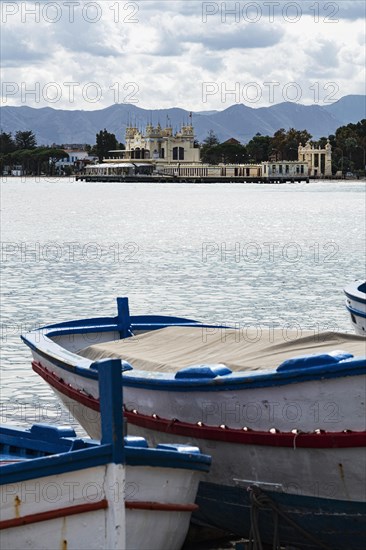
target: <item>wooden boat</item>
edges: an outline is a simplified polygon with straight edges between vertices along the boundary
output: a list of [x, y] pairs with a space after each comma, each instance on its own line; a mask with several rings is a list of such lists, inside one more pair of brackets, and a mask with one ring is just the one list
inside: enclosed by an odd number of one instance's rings
[[356, 333], [366, 337], [366, 281], [356, 280], [345, 287], [344, 292], [346, 296], [346, 307], [350, 314], [352, 325]]
[[94, 366], [99, 369], [102, 418], [102, 442], [77, 437], [73, 429], [46, 425], [35, 425], [29, 430], [0, 427], [1, 503], [0, 535], [2, 548], [14, 549], [27, 548], [47, 549], [54, 547], [65, 549], [95, 549], [116, 550], [141, 548], [162, 549], [181, 549], [186, 536], [192, 511], [198, 507], [194, 503], [201, 473], [208, 470], [210, 458], [201, 454], [196, 447], [177, 445], [160, 445], [156, 448], [149, 448], [145, 439], [140, 437], [123, 437], [121, 375], [121, 360], [96, 362]]
[[253, 528], [253, 518], [263, 517], [261, 533], [264, 542], [272, 543], [273, 532], [278, 534], [282, 544], [294, 544], [302, 548], [322, 547], [357, 550], [365, 545], [365, 478], [366, 464], [365, 441], [365, 338], [345, 333], [250, 329], [233, 329], [223, 326], [202, 324], [190, 319], [159, 316], [130, 316], [127, 299], [119, 298], [117, 316], [73, 321], [48, 326], [24, 335], [23, 340], [32, 349], [34, 370], [47, 381], [84, 428], [94, 437], [99, 436], [99, 394], [92, 361], [108, 357], [122, 357], [125, 414], [129, 433], [146, 437], [153, 444], [172, 440], [197, 445], [213, 457], [212, 468], [206, 480], [200, 483], [197, 501], [200, 509], [193, 516], [196, 520], [246, 537]]

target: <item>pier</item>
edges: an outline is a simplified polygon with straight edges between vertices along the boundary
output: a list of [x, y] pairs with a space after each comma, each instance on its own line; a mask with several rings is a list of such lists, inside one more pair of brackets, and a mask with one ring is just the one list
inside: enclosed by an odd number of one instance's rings
[[309, 176], [299, 176], [283, 177], [277, 176], [273, 177], [253, 176], [182, 176], [160, 175], [145, 175], [141, 174], [133, 175], [96, 175], [84, 174], [75, 176], [75, 181], [96, 182], [103, 182], [108, 183], [112, 182], [119, 183], [143, 182], [148, 183], [204, 183], [208, 184], [213, 183], [266, 183], [271, 184], [275, 183], [279, 184], [284, 183], [297, 183], [304, 182], [309, 183]]

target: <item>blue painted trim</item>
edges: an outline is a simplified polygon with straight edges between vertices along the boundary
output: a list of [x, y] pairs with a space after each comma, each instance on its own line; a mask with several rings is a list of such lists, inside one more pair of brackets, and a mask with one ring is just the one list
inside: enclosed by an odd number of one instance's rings
[[131, 330], [131, 322], [129, 309], [128, 298], [126, 297], [118, 297], [117, 300], [118, 322], [120, 337], [122, 339], [126, 338], [132, 335]]
[[365, 305], [366, 303], [366, 281], [362, 280], [357, 280], [345, 286], [344, 291], [345, 295], [351, 300], [361, 303]]
[[[123, 425], [121, 361], [106, 359], [93, 364], [98, 368], [93, 373], [98, 376], [102, 422], [102, 444], [96, 444], [87, 449], [73, 450], [60, 454], [27, 460], [16, 464], [11, 464], [2, 467], [1, 484], [47, 476], [103, 465], [113, 462], [120, 464], [124, 462], [124, 447], [122, 426]], [[45, 436], [45, 429], [41, 430], [38, 426], [38, 429], [32, 428], [33, 437]], [[49, 438], [59, 444], [60, 438], [57, 433]], [[81, 446], [76, 441], [73, 446]], [[28, 444], [31, 437], [27, 436]], [[12, 435], [8, 431], [8, 436]]]
[[322, 353], [302, 355], [293, 357], [282, 362], [277, 368], [277, 373], [285, 370], [302, 369], [322, 365], [334, 365], [344, 360], [354, 358], [353, 354], [352, 354], [338, 350], [336, 352]]
[[351, 300], [361, 303], [365, 305], [366, 303], [366, 298], [360, 297], [350, 293], [345, 290], [344, 291], [345, 295]]
[[[256, 374], [239, 371], [230, 374], [226, 371], [219, 375], [218, 371], [212, 378], [212, 365], [201, 365], [202, 376], [196, 367], [193, 377], [189, 378], [184, 373], [184, 378], [171, 373], [148, 372], [134, 369], [124, 374], [124, 386], [155, 390], [184, 392], [189, 391], [210, 391], [241, 390], [250, 388], [280, 386], [302, 382], [351, 376], [358, 376], [366, 373], [366, 356], [341, 361], [335, 365], [326, 365], [322, 364], [305, 368], [292, 368], [287, 371], [277, 372], [273, 370]], [[117, 317], [115, 326], [110, 324], [111, 318], [102, 318], [97, 320], [93, 319], [96, 325], [92, 325], [90, 320], [86, 320], [45, 327], [21, 336], [22, 340], [32, 349], [61, 368], [85, 378], [95, 379], [96, 375], [95, 370], [90, 368], [92, 362], [65, 350], [50, 339], [50, 335], [60, 334], [59, 330], [72, 334], [76, 324], [78, 330], [87, 327], [86, 333], [100, 332], [104, 322], [108, 324], [108, 330], [120, 330]], [[174, 318], [159, 316], [129, 316], [131, 329], [140, 329], [151, 330], [174, 325], [218, 328], [218, 326], [201, 324], [181, 318]], [[121, 317], [128, 318], [125, 299], [119, 299]], [[39, 336], [39, 331], [42, 331], [42, 342], [47, 344], [44, 348], [38, 344]], [[126, 369], [131, 367], [127, 364]], [[159, 323], [164, 320], [164, 324]], [[230, 328], [224, 326], [220, 328]]]
[[231, 375], [219, 376], [215, 378], [201, 379], [181, 379], [151, 377], [151, 373], [147, 372], [134, 370], [124, 376], [124, 386], [129, 387], [136, 387], [144, 389], [181, 392], [192, 391], [208, 392], [213, 391], [226, 391], [243, 390], [262, 387], [272, 387], [317, 380], [330, 379], [351, 376], [360, 376], [366, 373], [366, 358], [356, 358], [351, 360], [345, 361], [329, 367], [319, 366], [306, 369], [295, 369], [288, 371], [278, 372], [274, 371], [268, 374], [246, 375], [236, 372]]
[[[242, 390], [261, 387], [271, 387], [316, 380], [329, 379], [350, 376], [359, 376], [366, 373], [366, 357], [357, 357], [349, 360], [342, 361], [334, 365], [310, 367], [306, 369], [295, 369], [279, 372], [273, 371], [257, 374], [246, 374], [240, 371], [213, 378], [207, 378], [175, 379], [175, 373], [169, 374], [157, 372], [139, 371], [135, 369], [125, 373], [123, 385], [127, 387], [136, 387], [145, 389], [182, 392], [189, 391], [200, 391], [204, 392], [215, 391], [225, 391]], [[70, 365], [62, 362], [52, 353], [51, 348], [56, 347], [58, 357], [62, 352], [62, 348], [51, 341], [46, 354], [35, 347], [37, 353], [54, 363], [60, 368], [84, 378], [96, 379], [96, 372], [89, 368], [92, 362], [85, 359], [88, 368]], [[80, 361], [80, 356], [74, 354], [75, 361]]]
[[366, 313], [359, 310], [355, 309], [350, 306], [346, 304], [346, 307], [348, 311], [352, 314], [357, 317], [366, 318]]
[[136, 466], [144, 466], [179, 469], [188, 469], [197, 471], [208, 472], [210, 468], [211, 460], [210, 455], [198, 454], [196, 450], [192, 451], [192, 447], [188, 446], [188, 450], [184, 451], [183, 449], [175, 450], [175, 446], [172, 446], [171, 450], [162, 448], [156, 448], [156, 449], [126, 446], [125, 450], [126, 456], [126, 461], [127, 465]]
[[70, 448], [70, 438], [76, 438], [75, 430], [71, 429], [49, 425], [35, 424], [29, 431], [18, 429], [5, 427], [0, 425], [0, 452], [18, 456], [20, 451], [24, 456], [29, 458], [38, 456], [42, 456], [47, 453], [55, 454], [68, 451]]
[[0, 485], [38, 478], [86, 469], [108, 464], [111, 460], [112, 456], [112, 445], [96, 445], [91, 448], [67, 452], [64, 453], [27, 460], [13, 464], [8, 464], [1, 467]]
[[213, 365], [195, 365], [183, 368], [176, 372], [174, 376], [175, 379], [193, 379], [197, 378], [201, 380], [204, 378], [212, 379], [221, 376], [227, 376], [233, 372], [223, 364], [215, 364]]
[[124, 464], [123, 418], [122, 377], [121, 374], [121, 359], [105, 359], [94, 363], [93, 366], [98, 370], [100, 401], [101, 425], [102, 439], [101, 437], [101, 444], [112, 444], [112, 450], [113, 462], [117, 464]]
[[[55, 461], [50, 461], [51, 458], [57, 457], [64, 458], [65, 463], [77, 461], [75, 470], [95, 465], [93, 461], [93, 451], [97, 450], [95, 454], [103, 455], [99, 449], [103, 447], [105, 451], [109, 449], [113, 452], [111, 445], [101, 445], [96, 441], [88, 438], [84, 439], [73, 437], [62, 438], [58, 441], [48, 442], [44, 440], [34, 441], [31, 431], [10, 429], [0, 426], [0, 441], [1, 459], [23, 459], [23, 462], [0, 467], [2, 472], [9, 472], [8, 467], [13, 466], [10, 470], [12, 474], [19, 471], [19, 481], [73, 470], [55, 470]], [[154, 448], [150, 448], [145, 438], [128, 436], [122, 439], [122, 432], [119, 425], [115, 425], [115, 432], [113, 426], [107, 429], [112, 431], [116, 438], [115, 444], [117, 452], [124, 448], [124, 458], [127, 465], [135, 466], [166, 467], [177, 469], [187, 469], [208, 472], [211, 462], [211, 457], [200, 453], [199, 448], [195, 446], [176, 444], [161, 444]], [[75, 453], [86, 449], [90, 453], [85, 455], [84, 465], [80, 460], [82, 456]], [[34, 449], [37, 444], [39, 456], [34, 455]], [[34, 461], [41, 458], [48, 460], [41, 463]], [[21, 464], [27, 464], [27, 467], [21, 468]], [[34, 469], [34, 475], [31, 474], [32, 470], [32, 462]], [[27, 477], [22, 477], [25, 469]], [[99, 466], [103, 461], [95, 463]], [[11, 478], [10, 484], [15, 480]], [[102, 429], [106, 428], [102, 425]]]

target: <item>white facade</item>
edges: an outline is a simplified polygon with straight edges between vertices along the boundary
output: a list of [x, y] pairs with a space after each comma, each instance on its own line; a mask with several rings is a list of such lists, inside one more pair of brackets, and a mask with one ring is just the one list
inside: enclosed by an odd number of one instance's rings
[[159, 124], [154, 128], [152, 124], [148, 124], [144, 132], [139, 131], [136, 127], [128, 127], [126, 130], [126, 149], [124, 154], [125, 158], [153, 160], [158, 164], [162, 163], [167, 164], [174, 162], [185, 163], [196, 163], [200, 162], [200, 151], [198, 147], [194, 147], [194, 130], [192, 124], [183, 125], [179, 131], [174, 134], [172, 127], [167, 127], [163, 129]]
[[94, 156], [90, 156], [87, 151], [80, 150], [76, 150], [70, 149], [72, 150], [65, 149], [65, 151], [69, 156], [59, 160], [54, 164], [58, 168], [70, 167], [73, 168], [80, 168], [89, 163], [98, 160], [98, 157]]
[[293, 179], [299, 178], [303, 179], [309, 176], [308, 164], [307, 162], [291, 161], [268, 161], [261, 163], [262, 169], [262, 176], [266, 178], [276, 179], [280, 180]]
[[309, 176], [332, 176], [332, 154], [331, 150], [332, 148], [328, 139], [324, 149], [319, 148], [312, 147], [308, 141], [304, 147], [300, 142], [298, 149], [298, 161], [307, 162], [309, 168]]

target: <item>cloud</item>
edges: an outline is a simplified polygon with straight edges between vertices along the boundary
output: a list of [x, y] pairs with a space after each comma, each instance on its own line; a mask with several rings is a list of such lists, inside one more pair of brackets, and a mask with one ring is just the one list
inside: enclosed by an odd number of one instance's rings
[[252, 26], [238, 29], [230, 33], [221, 31], [213, 35], [202, 36], [196, 35], [190, 36], [186, 36], [183, 40], [190, 42], [200, 43], [212, 51], [238, 49], [243, 49], [266, 48], [277, 44], [281, 39], [281, 33], [279, 29], [273, 29], [273, 33], [269, 33], [264, 29], [256, 28]]
[[[247, 83], [256, 82], [263, 91], [260, 106], [269, 103], [265, 82], [278, 82], [278, 102], [283, 100], [282, 91], [288, 82], [298, 82], [303, 92], [300, 100], [310, 102], [314, 97], [314, 86], [324, 91], [327, 82], [337, 82], [340, 96], [353, 93], [361, 93], [364, 80], [364, 23], [360, 15], [364, 13], [364, 3], [343, 1], [251, 2], [209, 2], [217, 13], [203, 18], [203, 7], [208, 2], [179, 0], [114, 2], [98, 0], [100, 18], [93, 23], [94, 11], [83, 12], [84, 3], [80, 0], [72, 21], [66, 11], [58, 22], [51, 23], [44, 17], [37, 22], [31, 18], [24, 23], [20, 12], [8, 18], [2, 26], [2, 80], [7, 81], [24, 82], [31, 88], [35, 81], [44, 86], [51, 82], [79, 82], [74, 101], [64, 94], [57, 105], [50, 104], [41, 96], [36, 106], [50, 106], [60, 108], [100, 109], [116, 102], [128, 102], [130, 97], [137, 98], [139, 107], [153, 108], [179, 106], [192, 110], [219, 109], [223, 107], [220, 94], [210, 97], [210, 104], [202, 103], [202, 82], [216, 82], [221, 89], [223, 83], [230, 91], [239, 83], [241, 91]], [[97, 82], [103, 92], [95, 103], [86, 99], [81, 90], [91, 82]], [[260, 7], [261, 17], [254, 23], [245, 19], [252, 18], [255, 11], [242, 11], [248, 5]], [[331, 17], [330, 8], [338, 8], [338, 23], [331, 24], [324, 21], [325, 16]], [[229, 15], [227, 9], [238, 5], [241, 13]], [[293, 21], [296, 6], [300, 8], [301, 17], [297, 21]], [[270, 19], [268, 4], [273, 4], [275, 19]], [[7, 104], [17, 104], [18, 96], [14, 95]], [[32, 96], [27, 96], [25, 104], [31, 104]], [[313, 12], [319, 6], [318, 21]], [[287, 12], [283, 10], [285, 5], [293, 7]], [[49, 10], [48, 19], [54, 13]], [[236, 101], [232, 95], [228, 101]]]
[[[362, 0], [341, 0], [329, 2], [328, 0], [321, 0], [319, 3], [319, 13], [323, 18], [336, 19], [346, 19], [351, 20], [364, 19], [366, 14], [366, 3]], [[309, 7], [315, 3], [308, 1], [309, 9], [315, 9]]]
[[32, 65], [33, 64], [39, 64], [45, 62], [49, 56], [49, 52], [44, 50], [44, 48], [40, 48], [25, 37], [23, 38], [16, 36], [4, 29], [1, 34], [1, 63], [4, 68], [15, 67], [24, 64]]
[[324, 40], [320, 39], [314, 46], [314, 47], [308, 54], [311, 59], [311, 61], [308, 66], [307, 72], [308, 76], [315, 77], [324, 77], [328, 76], [331, 77], [340, 64], [339, 56], [341, 45], [335, 43], [329, 40]]

